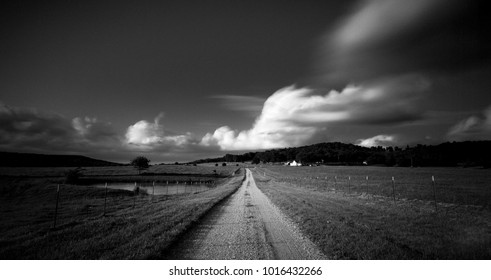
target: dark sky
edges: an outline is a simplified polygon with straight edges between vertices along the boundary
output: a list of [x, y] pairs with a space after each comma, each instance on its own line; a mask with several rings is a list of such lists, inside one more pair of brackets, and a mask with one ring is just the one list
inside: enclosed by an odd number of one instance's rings
[[111, 160], [126, 161], [136, 154], [146, 154], [153, 162], [185, 160], [251, 150], [292, 146], [328, 141], [341, 141], [363, 145], [383, 145], [432, 144], [448, 141], [491, 139], [491, 69], [488, 36], [489, 25], [483, 1], [433, 0], [374, 0], [363, 1], [14, 1], [3, 3], [0, 13], [0, 150], [9, 151], [55, 153], [78, 153]]

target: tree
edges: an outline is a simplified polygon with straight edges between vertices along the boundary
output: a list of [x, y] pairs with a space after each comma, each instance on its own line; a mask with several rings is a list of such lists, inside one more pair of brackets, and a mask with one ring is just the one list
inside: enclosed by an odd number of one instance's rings
[[150, 160], [142, 156], [139, 156], [137, 157], [131, 161], [131, 165], [137, 169], [138, 169], [138, 173], [140, 174], [141, 170], [143, 170], [149, 168], [149, 164]]
[[260, 157], [254, 157], [252, 160], [252, 164], [259, 164], [261, 161], [262, 160], [258, 158]]

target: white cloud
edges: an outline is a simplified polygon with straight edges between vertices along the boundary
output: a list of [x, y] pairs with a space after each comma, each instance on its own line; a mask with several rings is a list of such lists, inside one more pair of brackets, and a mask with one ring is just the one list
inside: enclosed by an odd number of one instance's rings
[[491, 106], [489, 106], [480, 114], [473, 115], [459, 122], [452, 127], [450, 129], [447, 135], [450, 139], [455, 140], [491, 140]]
[[426, 82], [415, 76], [406, 76], [401, 78], [393, 79], [392, 82], [375, 83], [363, 86], [348, 86], [340, 92], [333, 90], [324, 95], [315, 95], [314, 90], [307, 88], [296, 88], [292, 86], [281, 89], [274, 93], [265, 101], [261, 113], [254, 123], [251, 129], [238, 132], [233, 130], [227, 126], [220, 127], [213, 133], [207, 133], [202, 139], [201, 144], [205, 146], [219, 146], [221, 150], [240, 150], [267, 149], [301, 145], [310, 139], [318, 132], [325, 129], [330, 123], [363, 124], [397, 123], [416, 119], [421, 115], [415, 104], [423, 90], [427, 87]]
[[128, 144], [143, 145], [148, 145], [158, 143], [162, 141], [164, 137], [164, 129], [160, 122], [160, 118], [163, 118], [162, 114], [160, 114], [155, 118], [153, 123], [147, 122], [149, 121], [143, 120], [139, 121], [134, 124], [129, 126], [125, 135]]
[[375, 147], [380, 146], [384, 147], [389, 146], [394, 144], [396, 140], [396, 137], [392, 135], [378, 135], [370, 138], [364, 139], [359, 139], [357, 145], [365, 147]]
[[166, 135], [163, 124], [162, 125], [163, 114], [161, 113], [155, 118], [153, 123], [143, 120], [139, 121], [134, 124], [129, 126], [125, 135], [127, 144], [128, 144], [133, 148], [139, 148], [147, 150], [162, 148], [172, 148], [172, 146], [184, 146], [193, 142], [193, 136], [189, 133], [182, 135]]

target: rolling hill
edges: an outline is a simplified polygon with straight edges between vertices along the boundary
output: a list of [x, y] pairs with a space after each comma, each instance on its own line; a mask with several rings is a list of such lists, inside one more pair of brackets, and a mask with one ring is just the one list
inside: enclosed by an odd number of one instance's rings
[[0, 166], [5, 167], [77, 167], [100, 166], [116, 166], [121, 164], [101, 160], [79, 155], [51, 155], [27, 153], [0, 152]]

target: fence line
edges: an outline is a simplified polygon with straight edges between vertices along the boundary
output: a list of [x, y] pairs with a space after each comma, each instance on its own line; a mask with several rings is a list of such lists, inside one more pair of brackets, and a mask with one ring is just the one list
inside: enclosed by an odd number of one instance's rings
[[[60, 221], [68, 219], [73, 220], [82, 215], [88, 218], [91, 214], [96, 216], [99, 215], [106, 216], [109, 212], [121, 210], [121, 205], [126, 205], [126, 208], [133, 209], [141, 205], [141, 191], [144, 185], [134, 182], [134, 187], [133, 191], [126, 191], [122, 189], [112, 189], [108, 183], [105, 183], [103, 187], [103, 193], [98, 193], [94, 198], [94, 190], [102, 187], [92, 187], [88, 185], [84, 188], [81, 186], [72, 186], [71, 192], [75, 188], [80, 187], [83, 191], [76, 194], [69, 195], [61, 189], [59, 183], [55, 189], [56, 195], [54, 201], [54, 211], [52, 217], [52, 228], [56, 228]], [[203, 181], [189, 182], [189, 188], [187, 183], [176, 185], [169, 185], [168, 180], [163, 188], [165, 188], [165, 194], [155, 195], [156, 180], [146, 187], [152, 187], [152, 193], [149, 201], [153, 201], [153, 197], [166, 197], [174, 195], [191, 194], [201, 193], [213, 188], [216, 184], [210, 184], [214, 180]], [[74, 197], [80, 197], [82, 202], [78, 201], [77, 206], [69, 205]], [[150, 190], [145, 188], [145, 192], [150, 196]], [[119, 194], [113, 195], [116, 191], [121, 192], [121, 197]], [[172, 194], [169, 189], [175, 189]], [[206, 188], [199, 187], [206, 184]], [[68, 218], [67, 213], [71, 213]], [[91, 211], [91, 208], [96, 210]]]
[[[425, 178], [421, 177], [412, 177], [403, 176], [399, 179], [395, 176], [375, 176], [361, 175], [353, 176], [345, 173], [341, 176], [337, 175], [323, 176], [307, 176], [303, 174], [283, 176], [283, 173], [270, 170], [266, 174], [279, 182], [283, 182], [301, 187], [314, 188], [320, 191], [335, 192], [342, 192], [346, 195], [363, 195], [367, 200], [376, 197], [387, 197], [394, 201], [403, 200], [412, 200], [427, 201], [433, 204], [435, 212], [438, 212], [439, 205], [443, 203], [455, 205], [469, 205], [487, 207], [491, 204], [491, 189], [485, 187], [487, 180], [481, 181], [476, 185], [465, 184], [465, 180], [458, 179], [455, 184], [452, 177], [444, 178], [437, 185], [437, 179], [435, 175], [429, 175]], [[256, 170], [261, 175], [263, 176], [264, 170]]]

